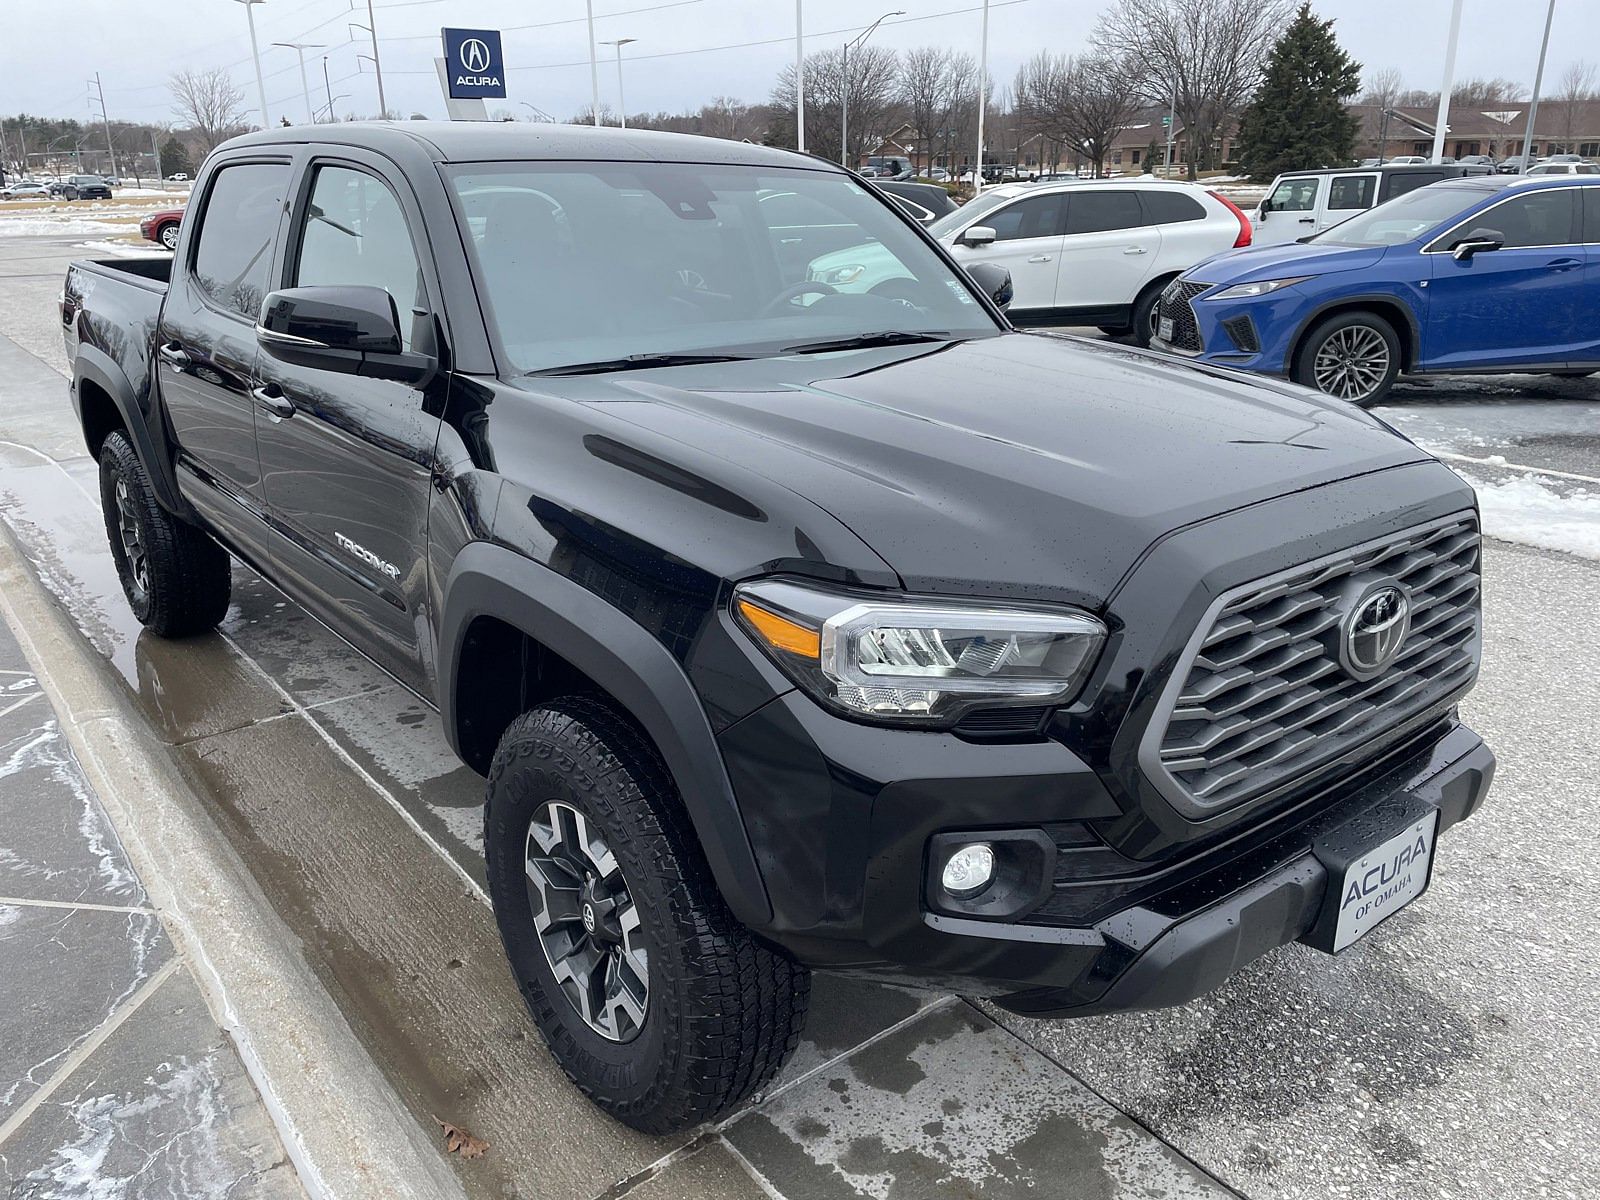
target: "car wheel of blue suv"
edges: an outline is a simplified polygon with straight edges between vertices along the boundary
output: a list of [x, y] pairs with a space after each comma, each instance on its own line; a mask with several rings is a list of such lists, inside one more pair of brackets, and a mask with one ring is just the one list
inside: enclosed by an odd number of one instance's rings
[[1290, 366], [1293, 381], [1366, 408], [1384, 399], [1401, 370], [1401, 345], [1392, 324], [1374, 312], [1356, 311], [1333, 315], [1316, 325], [1304, 338]]

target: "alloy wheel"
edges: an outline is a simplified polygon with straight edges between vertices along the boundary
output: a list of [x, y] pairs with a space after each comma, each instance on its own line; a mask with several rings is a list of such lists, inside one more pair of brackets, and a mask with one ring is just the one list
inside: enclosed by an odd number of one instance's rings
[[148, 557], [138, 516], [125, 478], [118, 475], [115, 486], [115, 497], [119, 540], [137, 593], [142, 596], [149, 590]]
[[645, 1023], [649, 992], [648, 953], [644, 944], [640, 919], [617, 859], [595, 827], [572, 804], [548, 800], [534, 813], [525, 845], [528, 898], [540, 944], [559, 988], [586, 1025], [610, 1041], [627, 1043], [638, 1035]]
[[1318, 389], [1327, 394], [1349, 401], [1360, 401], [1376, 392], [1388, 374], [1392, 355], [1387, 342], [1377, 330], [1365, 325], [1350, 325], [1335, 330], [1319, 346], [1313, 359], [1312, 374]]

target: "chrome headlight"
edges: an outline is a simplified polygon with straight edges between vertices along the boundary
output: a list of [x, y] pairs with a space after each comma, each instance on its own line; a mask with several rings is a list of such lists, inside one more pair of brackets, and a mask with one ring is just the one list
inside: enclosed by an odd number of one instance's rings
[[858, 264], [850, 264], [827, 268], [810, 270], [810, 280], [832, 286], [847, 286], [856, 282], [865, 274], [866, 266]]
[[1240, 284], [1229, 287], [1216, 294], [1202, 297], [1206, 300], [1233, 300], [1255, 298], [1266, 295], [1312, 278], [1312, 276], [1302, 276]]
[[1088, 613], [1065, 608], [830, 591], [811, 583], [769, 578], [739, 586], [733, 595], [736, 620], [795, 682], [823, 704], [858, 719], [927, 726], [950, 726], [972, 708], [1023, 705], [1052, 706], [1070, 702], [1080, 690], [1105, 639], [1105, 625]]

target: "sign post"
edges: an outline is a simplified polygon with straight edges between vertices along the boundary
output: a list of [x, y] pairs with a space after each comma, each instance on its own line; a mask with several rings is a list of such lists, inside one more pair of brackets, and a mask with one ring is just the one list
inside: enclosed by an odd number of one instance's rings
[[443, 56], [435, 60], [450, 120], [488, 120], [484, 99], [506, 97], [505, 72], [500, 30], [442, 28]]

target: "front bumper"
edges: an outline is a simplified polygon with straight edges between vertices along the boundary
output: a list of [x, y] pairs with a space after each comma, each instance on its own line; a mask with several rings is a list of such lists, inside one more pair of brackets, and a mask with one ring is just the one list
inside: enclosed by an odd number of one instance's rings
[[1318, 855], [1318, 842], [1355, 824], [1376, 833], [1393, 830], [1431, 809], [1437, 809], [1439, 833], [1470, 817], [1484, 801], [1496, 767], [1493, 752], [1468, 728], [1458, 725], [1424, 754], [1411, 757], [1326, 808], [1313, 819], [1241, 856], [1096, 923], [1099, 945], [1081, 956], [1080, 974], [1065, 986], [1033, 988], [997, 998], [998, 1004], [1014, 1012], [1037, 1017], [1079, 1016], [1180, 1005], [1204, 994], [1271, 949], [1307, 937], [1317, 923], [1330, 877]]

